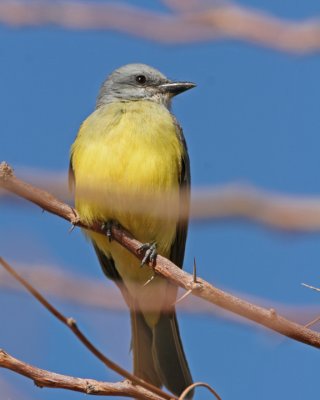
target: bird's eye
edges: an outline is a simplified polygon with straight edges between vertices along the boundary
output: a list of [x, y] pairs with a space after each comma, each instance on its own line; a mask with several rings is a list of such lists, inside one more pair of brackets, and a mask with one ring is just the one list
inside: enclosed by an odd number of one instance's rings
[[136, 79], [135, 77], [137, 83], [142, 85], [143, 84], [146, 82], [146, 77], [143, 75], [138, 75], [137, 77], [136, 75]]

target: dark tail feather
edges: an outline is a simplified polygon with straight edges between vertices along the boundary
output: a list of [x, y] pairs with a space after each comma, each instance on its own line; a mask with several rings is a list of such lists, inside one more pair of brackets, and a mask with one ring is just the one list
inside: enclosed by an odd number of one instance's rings
[[[162, 314], [157, 324], [153, 329], [153, 341], [152, 352], [155, 365], [161, 381], [170, 391], [178, 396], [189, 386], [193, 383], [191, 375], [183, 348], [181, 340], [175, 312], [168, 314]], [[191, 400], [193, 396], [193, 392], [191, 392], [186, 398]]]
[[134, 368], [134, 374], [139, 377], [152, 384], [158, 387], [161, 387], [162, 383], [157, 372], [155, 368], [154, 362], [152, 354], [152, 344], [153, 336], [152, 331], [146, 323], [142, 313], [138, 311], [131, 311], [132, 339], [133, 360]]

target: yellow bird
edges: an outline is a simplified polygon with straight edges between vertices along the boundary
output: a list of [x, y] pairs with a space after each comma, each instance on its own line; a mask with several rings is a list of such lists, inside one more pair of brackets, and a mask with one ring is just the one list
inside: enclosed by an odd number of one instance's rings
[[105, 228], [106, 236], [89, 231], [85, 232], [93, 244], [104, 273], [117, 283], [130, 309], [131, 316], [134, 374], [159, 387], [164, 385], [177, 396], [193, 382], [181, 341], [174, 306], [177, 291], [168, 282], [155, 274], [148, 265], [141, 266], [139, 260], [111, 239], [111, 223], [118, 223], [132, 233], [135, 238], [145, 244], [141, 250], [145, 252], [143, 263], [155, 260], [157, 252], [166, 257], [182, 268], [188, 224], [186, 216], [181, 218], [182, 196], [184, 202], [189, 202], [190, 175], [189, 158], [182, 130], [170, 110], [171, 101], [174, 96], [196, 86], [190, 82], [173, 82], [155, 69], [143, 64], [129, 64], [114, 71], [103, 83], [99, 93], [95, 110], [82, 124], [71, 149], [70, 178], [74, 186], [76, 207], [82, 220], [88, 224], [101, 223]]

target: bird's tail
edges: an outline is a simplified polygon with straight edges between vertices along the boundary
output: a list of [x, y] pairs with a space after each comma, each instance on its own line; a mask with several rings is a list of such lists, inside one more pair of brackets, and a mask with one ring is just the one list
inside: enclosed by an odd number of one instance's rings
[[[142, 313], [138, 311], [131, 311], [132, 333], [132, 341], [134, 364], [134, 373], [143, 379], [159, 387], [164, 386], [176, 395], [180, 395], [184, 389], [193, 383], [191, 375], [181, 341], [178, 325], [175, 312], [168, 314], [161, 314], [160, 319], [156, 325], [152, 330], [146, 323]], [[193, 395], [193, 391], [186, 398], [191, 399]]]
[[156, 386], [161, 387], [162, 383], [160, 379], [157, 371], [155, 367], [152, 354], [152, 350], [153, 336], [152, 331], [146, 323], [141, 311], [131, 311], [132, 340], [131, 346], [133, 353], [133, 367], [135, 375]]

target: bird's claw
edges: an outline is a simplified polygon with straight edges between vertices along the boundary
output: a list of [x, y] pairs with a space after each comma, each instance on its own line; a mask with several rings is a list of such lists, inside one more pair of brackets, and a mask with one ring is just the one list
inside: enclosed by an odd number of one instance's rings
[[144, 256], [141, 262], [140, 266], [143, 267], [146, 263], [150, 262], [153, 263], [156, 261], [157, 253], [157, 247], [156, 242], [151, 242], [153, 243], [146, 243], [139, 247], [141, 248], [138, 249], [138, 253], [144, 253]]
[[101, 225], [101, 229], [106, 235], [110, 243], [112, 240], [112, 228], [113, 226], [117, 226], [119, 224], [116, 221], [112, 220], [108, 220], [108, 221], [104, 223]]

